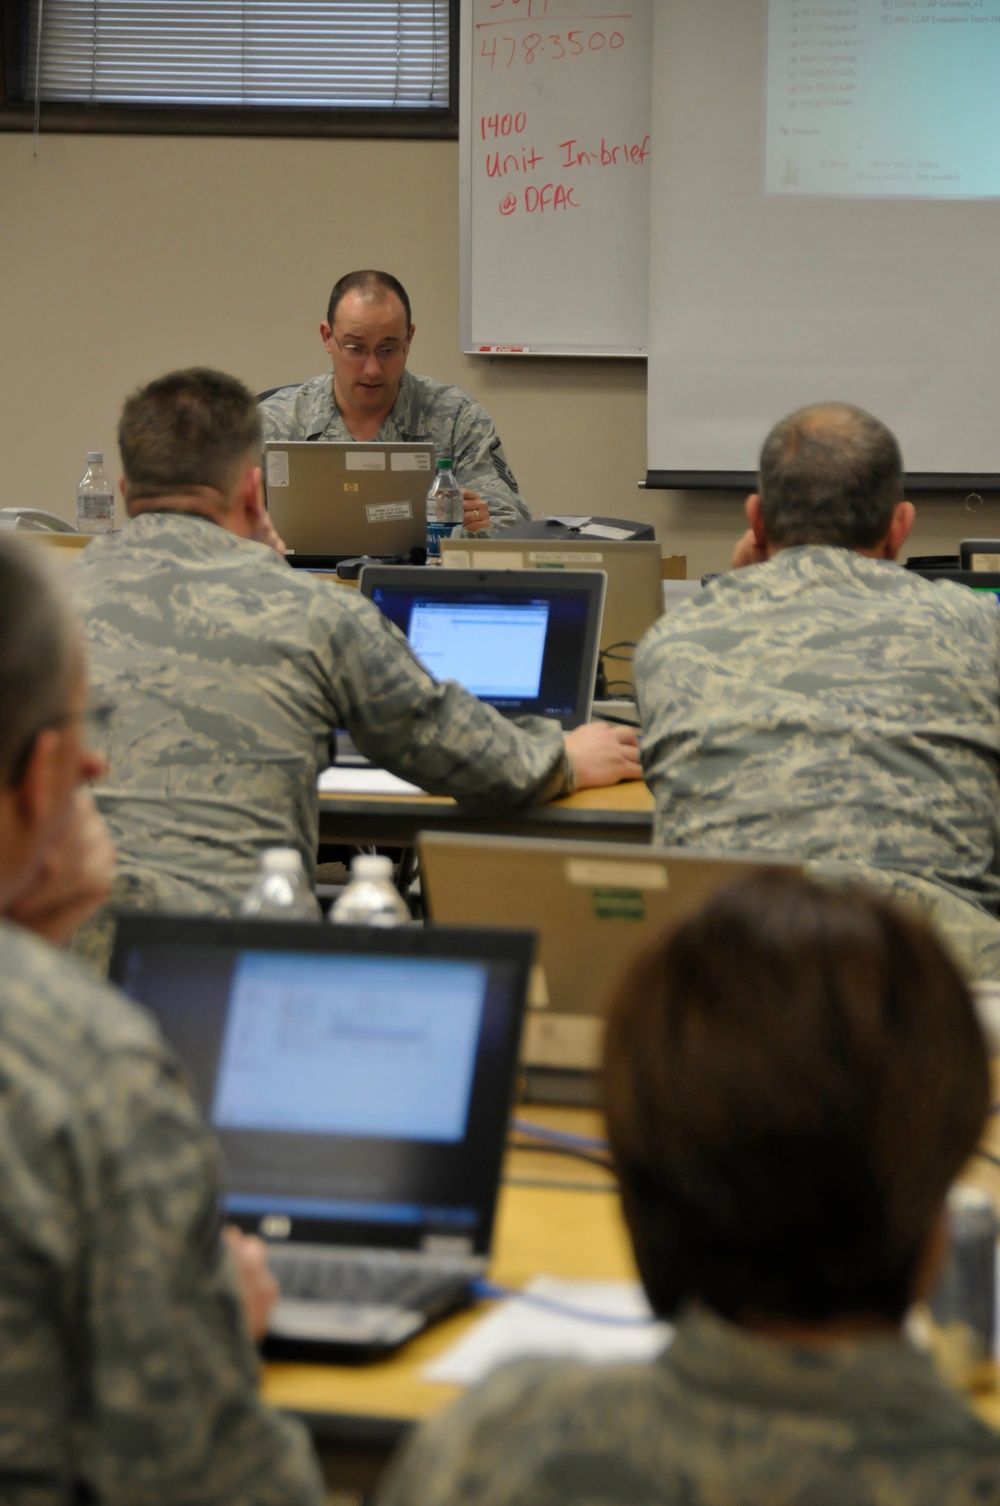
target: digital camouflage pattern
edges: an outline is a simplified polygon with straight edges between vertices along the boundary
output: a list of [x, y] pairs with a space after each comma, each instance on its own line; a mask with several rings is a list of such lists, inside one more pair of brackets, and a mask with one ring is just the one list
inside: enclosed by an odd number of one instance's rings
[[[491, 537], [493, 533], [530, 518], [487, 410], [462, 390], [404, 370], [399, 393], [377, 436], [378, 442], [433, 442], [437, 457], [451, 456], [458, 484], [476, 491], [489, 504], [490, 528], [478, 531], [474, 537]], [[332, 373], [326, 373], [298, 386], [281, 388], [259, 406], [266, 441], [317, 440], [348, 442], [353, 440], [334, 401]]]
[[644, 771], [656, 800], [655, 837], [660, 843], [711, 850], [787, 854], [805, 860], [814, 876], [833, 882], [862, 881], [930, 913], [972, 977], [1000, 978], [1000, 616], [993, 602], [954, 584], [927, 582], [902, 568], [840, 548], [811, 546], [783, 549], [771, 561], [728, 573], [653, 626], [635, 654], [635, 679], [642, 721]]
[[263, 849], [282, 844], [299, 848], [308, 874], [314, 869], [318, 837], [317, 774], [327, 765], [330, 730], [345, 727], [370, 760], [436, 794], [449, 794], [468, 804], [519, 805], [550, 798], [571, 787], [572, 773], [559, 724], [536, 717], [511, 722], [453, 682], [438, 683], [423, 668], [400, 633], [357, 591], [288, 567], [269, 549], [236, 536], [204, 518], [168, 512], [140, 515], [116, 534], [92, 541], [78, 567], [75, 595], [90, 649], [92, 696], [113, 708], [100, 744], [110, 771], [94, 792], [118, 849], [118, 868], [112, 905], [230, 911], [253, 881]]
[[257, 1356], [246, 1333], [230, 1263], [219, 1236], [217, 1155], [174, 1059], [149, 1018], [45, 943], [0, 921], [0, 1499], [8, 1506], [70, 1506], [87, 1501], [136, 1506], [233, 1506], [319, 1506], [324, 1494], [304, 1430], [267, 1409], [256, 1395]]
[[377, 1506], [707, 1506], [981, 1506], [1000, 1501], [1000, 1435], [979, 1422], [937, 1376], [930, 1360], [896, 1337], [797, 1348], [752, 1335], [702, 1311], [681, 1317], [672, 1347], [652, 1364], [607, 1364], [530, 1360], [500, 1370], [418, 1434], [402, 1451], [378, 1497]]

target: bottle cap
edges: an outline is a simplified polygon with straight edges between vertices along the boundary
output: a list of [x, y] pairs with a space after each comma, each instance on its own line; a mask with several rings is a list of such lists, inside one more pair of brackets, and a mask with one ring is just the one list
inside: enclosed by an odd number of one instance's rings
[[103, 463], [103, 452], [97, 451], [87, 452], [86, 458], [88, 465], [92, 463]]
[[387, 855], [362, 854], [354, 857], [351, 864], [351, 878], [377, 881], [382, 880], [392, 881], [392, 861]]
[[436, 469], [439, 470], [452, 468], [452, 457], [448, 456], [442, 456], [437, 459], [436, 464]]
[[261, 855], [261, 867], [267, 871], [289, 874], [299, 871], [301, 867], [301, 857], [298, 849], [290, 847], [273, 847], [265, 850]]

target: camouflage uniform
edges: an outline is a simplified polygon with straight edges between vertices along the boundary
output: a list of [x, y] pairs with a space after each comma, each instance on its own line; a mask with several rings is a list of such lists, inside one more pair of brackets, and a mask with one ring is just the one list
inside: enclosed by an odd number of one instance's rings
[[0, 1499], [8, 1506], [65, 1506], [84, 1501], [160, 1506], [164, 1503], [319, 1506], [323, 1494], [304, 1430], [267, 1409], [256, 1395], [256, 1354], [247, 1336], [230, 1264], [219, 1237], [217, 1156], [172, 1055], [147, 1016], [38, 939], [0, 921], [0, 1438]]
[[690, 1313], [680, 1320], [673, 1345], [654, 1363], [593, 1365], [545, 1360], [522, 1361], [496, 1373], [408, 1443], [378, 1495], [378, 1506], [711, 1506], [966, 1506], [1000, 1502], [1000, 1436], [979, 1422], [938, 1378], [929, 1359], [895, 1337], [808, 1347], [785, 1345], [752, 1335], [706, 1313]]
[[93, 697], [115, 707], [101, 749], [109, 760], [109, 774], [95, 793], [119, 851], [115, 898], [140, 907], [228, 911], [252, 883], [264, 847], [295, 845], [311, 874], [318, 842], [317, 774], [326, 766], [330, 729], [348, 728], [359, 748], [375, 762], [435, 793], [452, 795], [465, 803], [517, 805], [550, 798], [571, 788], [572, 773], [559, 724], [536, 717], [511, 722], [453, 682], [437, 683], [419, 663], [401, 634], [356, 591], [290, 568], [265, 547], [239, 538], [204, 518], [167, 512], [141, 515], [114, 536], [94, 540], [77, 568], [76, 595], [90, 648]]
[[[438, 457], [451, 456], [458, 484], [478, 492], [488, 504], [491, 527], [473, 535], [481, 538], [530, 518], [492, 421], [485, 409], [461, 389], [404, 371], [398, 396], [376, 437], [383, 442], [433, 442]], [[325, 373], [299, 386], [281, 388], [259, 406], [266, 440], [320, 440], [348, 442], [352, 439], [333, 398], [332, 373]]]
[[656, 803], [655, 839], [666, 844], [736, 852], [787, 853], [807, 861], [815, 876], [835, 882], [862, 881], [918, 905], [933, 917], [972, 976], [1000, 978], [1000, 615], [993, 604], [956, 585], [927, 582], [895, 565], [829, 546], [782, 549], [770, 562], [729, 573], [650, 629], [635, 655], [635, 676], [643, 729], [643, 763]]

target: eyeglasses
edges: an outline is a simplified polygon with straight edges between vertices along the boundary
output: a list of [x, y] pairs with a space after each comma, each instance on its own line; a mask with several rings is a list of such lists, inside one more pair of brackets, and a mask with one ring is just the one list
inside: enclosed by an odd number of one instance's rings
[[44, 720], [25, 740], [12, 760], [6, 779], [7, 786], [15, 788], [23, 779], [34, 748], [40, 735], [45, 731], [57, 729], [79, 720], [84, 724], [84, 739], [89, 744], [98, 739], [108, 726], [115, 708], [112, 702], [90, 703], [84, 710], [58, 714]]
[[331, 332], [331, 337], [343, 355], [350, 360], [366, 361], [371, 354], [379, 364], [388, 364], [406, 354], [408, 341], [398, 344], [379, 344], [372, 350], [351, 340], [342, 342]]

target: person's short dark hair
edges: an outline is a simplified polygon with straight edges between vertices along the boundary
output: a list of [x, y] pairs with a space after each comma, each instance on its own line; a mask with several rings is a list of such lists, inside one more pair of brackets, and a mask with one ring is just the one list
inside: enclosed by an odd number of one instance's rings
[[734, 1322], [768, 1316], [809, 1323], [862, 1313], [899, 1320], [912, 1300], [919, 1267], [949, 1186], [977, 1144], [989, 1105], [988, 1055], [967, 986], [927, 923], [872, 894], [824, 889], [803, 878], [763, 872], [727, 887], [639, 959], [620, 988], [607, 1025], [605, 1090], [609, 1132], [639, 1269], [653, 1308], [666, 1317], [694, 1299]]
[[53, 575], [39, 557], [39, 546], [30, 546], [7, 537], [0, 540], [0, 669], [0, 777], [5, 785], [17, 785], [24, 774], [27, 757], [39, 732], [56, 724], [65, 711], [70, 693], [74, 658], [69, 615]]
[[262, 428], [255, 398], [241, 382], [227, 374], [202, 367], [172, 372], [135, 391], [126, 401], [119, 421], [118, 440], [126, 481], [126, 501], [181, 494], [208, 487], [227, 495], [239, 480], [242, 466], [262, 449]]
[[401, 282], [392, 275], [378, 269], [362, 269], [345, 274], [334, 284], [328, 304], [327, 321], [332, 328], [340, 301], [349, 293], [358, 293], [365, 297], [376, 299], [388, 293], [394, 294], [400, 301], [404, 310], [407, 330], [412, 322], [410, 299]]
[[889, 429], [866, 411], [843, 403], [825, 403], [798, 410], [777, 424], [764, 442], [759, 461], [759, 486], [764, 526], [769, 541], [774, 545], [823, 544], [868, 549], [880, 543], [889, 530], [896, 506], [903, 496], [903, 463], [899, 445]]

